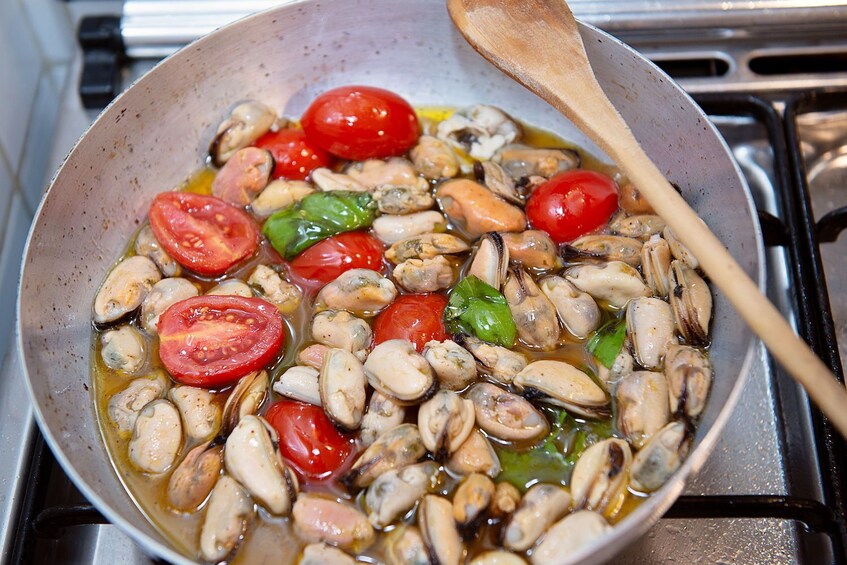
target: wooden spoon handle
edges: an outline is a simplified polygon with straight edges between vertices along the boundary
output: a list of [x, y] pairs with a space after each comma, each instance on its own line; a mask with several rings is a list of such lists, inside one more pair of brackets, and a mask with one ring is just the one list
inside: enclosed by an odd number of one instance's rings
[[748, 324], [792, 377], [802, 385], [813, 400], [843, 436], [847, 439], [847, 391], [835, 378], [831, 371], [796, 334], [772, 303], [767, 299], [711, 231], [670, 184], [645, 154], [621, 119], [621, 127], [604, 135], [617, 135], [616, 149], [605, 148], [635, 184], [657, 212], [698, 259], [703, 270], [723, 292]]
[[697, 257], [704, 272], [723, 292], [752, 329], [765, 343], [773, 355], [794, 378], [803, 385], [809, 395], [843, 436], [847, 439], [847, 390], [839, 384], [830, 370], [794, 332], [779, 312], [762, 293], [717, 238], [647, 156], [620, 115], [603, 92], [592, 71], [575, 20], [563, 1], [527, 0], [512, 3], [507, 0], [448, 0], [448, 8], [455, 24], [474, 48], [503, 71], [560, 111], [613, 159], [682, 242]]

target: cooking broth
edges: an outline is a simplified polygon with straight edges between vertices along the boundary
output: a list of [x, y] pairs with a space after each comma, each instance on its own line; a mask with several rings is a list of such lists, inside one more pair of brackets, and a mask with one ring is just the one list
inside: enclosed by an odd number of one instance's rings
[[[193, 513], [178, 512], [169, 507], [166, 490], [170, 472], [157, 476], [141, 473], [131, 464], [127, 455], [129, 440], [120, 436], [109, 418], [107, 407], [110, 398], [132, 379], [104, 365], [101, 354], [100, 331], [95, 327], [92, 338], [92, 375], [99, 424], [113, 467], [138, 507], [178, 551], [197, 560], [200, 554], [199, 541], [204, 507]], [[259, 505], [257, 514], [234, 555], [230, 556], [229, 563], [296, 563], [305, 544], [293, 529], [291, 517], [274, 517]], [[566, 458], [603, 439], [624, 436], [615, 426], [617, 410], [615, 396], [611, 394], [611, 416], [600, 421], [567, 415], [561, 408], [543, 407], [542, 411], [552, 425], [551, 437], [541, 440], [558, 449], [559, 457]], [[287, 368], [295, 365], [297, 352], [313, 342], [308, 329], [312, 314], [311, 302], [318, 287], [305, 287], [303, 300], [294, 312], [285, 316], [285, 347], [268, 369], [272, 383]], [[585, 372], [596, 381], [599, 368], [594, 358], [586, 349], [586, 341], [563, 331], [556, 351], [539, 351], [518, 343], [513, 349], [525, 355], [528, 360], [553, 359], [564, 361]], [[620, 178], [617, 171], [549, 132], [523, 124], [525, 135], [523, 143], [536, 147], [575, 149], [582, 159], [582, 167]], [[280, 264], [280, 257], [263, 237], [258, 253], [224, 277], [206, 278], [187, 273], [181, 275], [199, 285], [202, 295], [224, 278], [245, 279], [258, 264]], [[414, 507], [400, 522], [377, 534], [377, 542], [358, 556], [361, 561], [383, 562], [386, 558], [385, 545], [407, 525], [415, 523]], [[490, 549], [498, 548], [502, 524], [498, 519], [483, 521], [476, 539], [467, 542], [468, 559]], [[504, 471], [505, 477], [523, 492], [539, 480], [569, 486], [573, 461], [563, 463], [566, 473], [528, 477]], [[365, 512], [362, 493], [353, 495], [337, 484], [305, 485], [301, 484], [301, 492], [325, 492], [354, 504]], [[199, 170], [179, 190], [209, 195], [215, 171], [207, 166]], [[525, 454], [540, 444], [539, 439], [528, 442], [510, 442], [488, 437], [501, 459], [508, 459], [509, 454]], [[450, 116], [454, 110], [447, 108], [424, 108], [417, 111], [423, 132], [433, 132], [438, 122]], [[158, 339], [142, 332], [148, 352], [146, 366], [135, 375], [145, 375], [164, 368], [158, 356]], [[644, 498], [643, 493], [629, 489], [621, 503], [620, 510], [606, 516], [612, 525], [633, 510]], [[430, 490], [451, 498], [460, 479], [443, 470]], [[461, 225], [449, 223], [445, 231], [473, 240]], [[624, 312], [605, 308], [602, 322], [622, 319]], [[232, 386], [215, 392], [214, 402], [222, 408]], [[468, 257], [453, 260], [462, 277], [472, 260]], [[282, 397], [270, 390], [259, 414]], [[417, 423], [417, 409], [407, 406], [405, 422]], [[184, 443], [180, 451], [183, 455], [196, 444]], [[389, 278], [393, 266], [384, 260]], [[134, 255], [131, 244], [123, 258]], [[129, 322], [140, 331], [138, 319]]]

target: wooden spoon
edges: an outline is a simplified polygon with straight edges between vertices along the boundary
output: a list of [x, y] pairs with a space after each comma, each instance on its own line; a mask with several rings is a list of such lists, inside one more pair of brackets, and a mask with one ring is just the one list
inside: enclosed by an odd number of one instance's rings
[[626, 174], [675, 234], [696, 256], [702, 269], [723, 292], [752, 329], [765, 343], [773, 355], [802, 386], [843, 436], [847, 439], [847, 392], [828, 368], [793, 331], [778, 311], [759, 290], [712, 232], [669, 183], [639, 145], [629, 128], [600, 87], [591, 68], [574, 17], [563, 0], [447, 0], [448, 9], [453, 22], [472, 47], [501, 70], [557, 109], [594, 141]]

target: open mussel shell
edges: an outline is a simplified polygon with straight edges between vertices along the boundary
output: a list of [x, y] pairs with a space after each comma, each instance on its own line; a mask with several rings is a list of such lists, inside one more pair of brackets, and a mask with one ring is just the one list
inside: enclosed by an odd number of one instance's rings
[[218, 480], [223, 463], [222, 458], [223, 445], [206, 442], [195, 447], [188, 452], [172, 473], [167, 486], [167, 495], [169, 504], [175, 509], [188, 512], [196, 510], [206, 499]]
[[250, 373], [241, 378], [228, 396], [223, 410], [221, 431], [224, 437], [229, 436], [242, 419], [247, 416], [257, 414], [261, 405], [267, 396], [269, 385], [269, 377], [267, 372], [263, 370]]
[[496, 232], [489, 232], [481, 237], [477, 248], [472, 258], [468, 274], [476, 276], [482, 281], [499, 290], [505, 279], [509, 264], [509, 250], [506, 246], [501, 235]]

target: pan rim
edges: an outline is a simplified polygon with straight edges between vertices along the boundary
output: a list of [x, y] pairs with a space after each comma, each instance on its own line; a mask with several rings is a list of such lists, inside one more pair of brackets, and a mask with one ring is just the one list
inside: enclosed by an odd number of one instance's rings
[[[294, 0], [258, 13], [247, 16], [194, 41], [158, 63], [109, 104], [79, 138], [52, 178], [35, 214], [27, 238], [21, 262], [16, 307], [16, 343], [26, 386], [40, 430], [62, 468], [87, 499], [112, 523], [126, 533], [147, 552], [161, 557], [173, 563], [194, 563], [194, 561], [144, 532], [111, 507], [78, 472], [63, 449], [62, 444], [48, 424], [42, 406], [38, 401], [24, 354], [23, 329], [21, 325], [21, 297], [27, 262], [31, 249], [35, 226], [45, 204], [71, 156], [85, 137], [105, 119], [110, 109], [120, 103], [127, 92], [148, 80], [156, 69], [193, 46], [201, 46], [208, 41], [213, 41], [219, 31], [256, 18], [265, 18], [274, 12], [287, 10], [293, 5], [308, 3], [312, 0]], [[644, 534], [673, 503], [682, 491], [692, 474], [698, 472], [713, 450], [746, 385], [750, 370], [760, 348], [759, 340], [750, 332], [745, 355], [731, 392], [714, 422], [682, 466], [657, 493], [620, 521], [613, 530], [571, 556], [569, 562], [581, 560], [604, 561], [619, 553], [625, 545]], [[683, 96], [693, 112], [708, 124], [710, 134], [730, 159], [734, 174], [742, 187], [756, 242], [756, 272], [757, 286], [763, 291], [765, 287], [765, 253], [760, 224], [754, 212], [755, 207], [749, 187], [726, 142], [702, 110], [685, 91], [665, 73], [633, 48], [594, 26], [579, 21], [581, 33], [593, 33], [635, 56], [664, 79], [667, 86]], [[606, 543], [612, 536], [624, 540], [613, 544]]]

